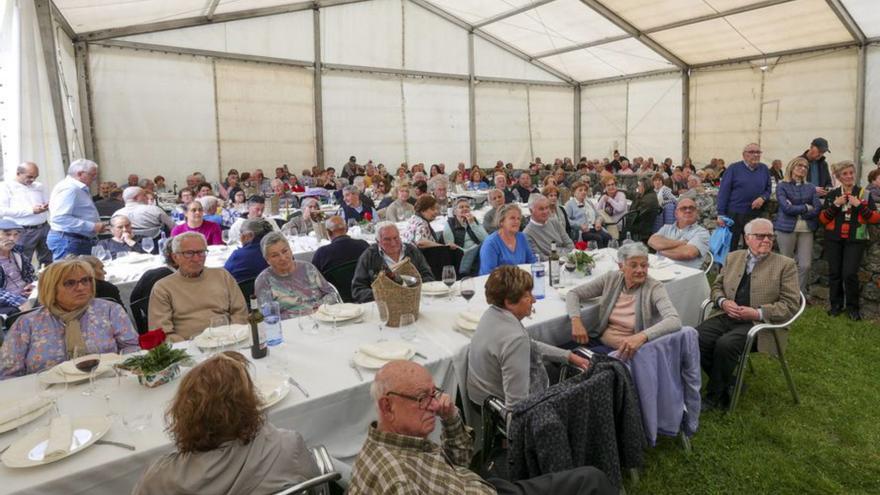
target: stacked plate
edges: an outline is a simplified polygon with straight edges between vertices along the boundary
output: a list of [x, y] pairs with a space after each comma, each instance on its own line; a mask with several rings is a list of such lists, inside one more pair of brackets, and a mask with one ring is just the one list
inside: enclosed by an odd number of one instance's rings
[[422, 294], [432, 296], [444, 296], [450, 294], [451, 288], [441, 281], [433, 281], [431, 282], [426, 282], [422, 283], [421, 290]]
[[4, 465], [10, 468], [24, 468], [42, 465], [57, 461], [79, 452], [87, 448], [106, 434], [110, 427], [112, 422], [108, 417], [94, 417], [72, 418], [64, 415], [53, 419], [49, 426], [36, 429], [14, 443], [5, 452], [0, 459]]
[[477, 327], [482, 316], [482, 312], [473, 310], [467, 311], [468, 310], [458, 313], [455, 322], [456, 329], [469, 334], [473, 334]]
[[89, 379], [89, 373], [78, 369], [76, 363], [83, 360], [96, 359], [101, 359], [95, 371], [96, 376], [111, 370], [114, 365], [122, 362], [125, 358], [117, 354], [108, 354], [90, 355], [73, 360], [66, 361], [59, 364], [52, 368], [49, 372], [41, 374], [39, 378], [45, 384], [74, 383], [85, 381]]
[[30, 397], [25, 399], [15, 400], [4, 400], [0, 405], [0, 433], [10, 431], [39, 417], [51, 409], [52, 405], [50, 401], [40, 397]]
[[327, 323], [333, 323], [334, 319], [338, 323], [356, 320], [362, 317], [364, 313], [364, 309], [361, 305], [349, 303], [342, 303], [338, 304], [328, 305], [322, 304], [314, 314], [315, 319]]
[[358, 366], [369, 369], [378, 369], [385, 365], [387, 362], [395, 360], [410, 360], [415, 354], [415, 349], [401, 341], [382, 341], [374, 343], [362, 345], [355, 353], [353, 357], [353, 362]]
[[193, 338], [193, 342], [201, 349], [209, 349], [227, 346], [244, 342], [250, 338], [250, 329], [248, 325], [242, 324], [232, 324], [226, 327], [209, 328]]
[[290, 386], [288, 381], [285, 377], [275, 374], [262, 376], [257, 379], [255, 385], [259, 394], [264, 401], [260, 409], [264, 410], [276, 404], [286, 397], [290, 390]]

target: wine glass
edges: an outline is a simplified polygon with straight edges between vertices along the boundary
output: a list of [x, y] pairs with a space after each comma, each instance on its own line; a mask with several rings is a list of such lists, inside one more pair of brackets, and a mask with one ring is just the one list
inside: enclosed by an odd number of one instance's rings
[[574, 275], [574, 273], [577, 267], [577, 265], [573, 260], [567, 259], [564, 262], [564, 267], [566, 271], [567, 273], [568, 271], [568, 278], [571, 279]]
[[57, 376], [56, 372], [51, 368], [39, 373], [36, 378], [36, 392], [39, 397], [50, 402], [52, 406], [55, 415], [60, 417], [60, 410], [58, 404], [59, 398], [67, 392], [68, 384], [66, 378], [57, 383], [54, 383]]
[[108, 254], [103, 246], [99, 245], [95, 245], [91, 250], [91, 255], [103, 261], [107, 256]]
[[141, 241], [141, 247], [145, 253], [152, 253], [155, 247], [155, 243], [151, 237], [144, 237]]
[[229, 317], [226, 315], [217, 315], [212, 317], [211, 317], [208, 331], [214, 345], [212, 347], [213, 353], [223, 351], [226, 346], [230, 344], [229, 339], [235, 340], [234, 338], [229, 330]]
[[463, 278], [460, 284], [460, 294], [467, 302], [467, 307], [470, 308], [470, 300], [474, 297], [475, 293], [473, 278], [471, 277]]
[[225, 229], [221, 231], [221, 238], [224, 245], [228, 245], [229, 243], [230, 236], [229, 231], [228, 229]]
[[452, 265], [445, 265], [442, 269], [442, 280], [445, 285], [450, 289], [448, 299], [450, 302], [452, 299], [452, 293], [451, 289], [455, 282], [457, 277], [456, 276], [455, 267]]
[[114, 412], [111, 403], [111, 395], [120, 388], [122, 373], [117, 367], [111, 367], [113, 374], [96, 380], [96, 392], [105, 398], [107, 412], [106, 416], [111, 419], [117, 417], [118, 413]]
[[95, 381], [96, 371], [100, 363], [100, 354], [89, 354], [88, 349], [85, 347], [75, 346], [73, 354], [74, 364], [77, 369], [88, 374], [89, 378], [89, 386], [81, 392], [83, 396], [91, 396], [95, 391]]
[[389, 310], [386, 302], [382, 301], [376, 301], [375, 306], [379, 323], [379, 331], [382, 332], [383, 328], [387, 323], [389, 319]]
[[414, 342], [418, 342], [417, 336], [416, 336], [415, 319], [414, 315], [410, 313], [405, 313], [400, 315], [399, 326], [401, 331], [400, 334], [401, 338], [407, 341]]
[[607, 247], [611, 249], [615, 249], [615, 250], [619, 248], [619, 244], [618, 240], [612, 238], [609, 242], [608, 241]]
[[590, 251], [594, 251], [598, 249], [598, 243], [594, 240], [590, 240], [592, 241], [588, 241], [588, 250]]
[[318, 324], [314, 317], [314, 310], [310, 308], [304, 308], [294, 312], [297, 318], [297, 321], [300, 331], [308, 335], [318, 335]]

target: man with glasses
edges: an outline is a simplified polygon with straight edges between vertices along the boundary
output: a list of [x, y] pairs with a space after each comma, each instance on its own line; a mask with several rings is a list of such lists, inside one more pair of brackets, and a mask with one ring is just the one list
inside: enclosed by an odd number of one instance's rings
[[707, 252], [709, 252], [709, 241], [710, 235], [707, 229], [698, 224], [699, 215], [695, 201], [690, 198], [681, 198], [678, 203], [675, 212], [676, 222], [665, 225], [648, 239], [648, 245], [655, 250], [658, 256], [669, 258], [682, 265], [699, 269]]
[[[617, 493], [604, 473], [593, 467], [582, 467], [514, 482], [496, 478], [485, 480], [468, 469], [473, 452], [473, 440], [451, 397], [436, 387], [430, 373], [421, 365], [408, 361], [392, 361], [384, 366], [377, 374], [371, 388], [371, 395], [377, 406], [378, 420], [369, 427], [367, 439], [354, 464], [349, 491], [350, 495], [371, 494], [522, 494], [605, 494]], [[428, 439], [435, 428], [438, 416], [443, 429], [441, 446]]]
[[[744, 346], [748, 331], [754, 324], [762, 322], [780, 323], [792, 318], [799, 306], [799, 289], [797, 268], [793, 259], [771, 252], [774, 239], [773, 223], [766, 219], [760, 218], [751, 221], [744, 226], [747, 248], [730, 253], [720, 273], [713, 283], [711, 297], [716, 309], [711, 318], [698, 325], [701, 365], [709, 377], [706, 390], [705, 408], [727, 408], [732, 397], [733, 375]], [[759, 351], [764, 345], [759, 341]]]
[[730, 248], [731, 252], [738, 249], [743, 230], [745, 224], [761, 215], [771, 194], [771, 182], [769, 168], [760, 161], [762, 152], [759, 145], [755, 143], [750, 143], [743, 150], [743, 160], [732, 164], [726, 169], [722, 177], [717, 199], [718, 226], [724, 225], [724, 221], [721, 217], [726, 216], [732, 219], [734, 223], [731, 229], [732, 235]]
[[49, 229], [47, 221], [48, 217], [48, 202], [43, 185], [35, 180], [39, 177], [39, 168], [34, 162], [24, 162], [17, 167], [15, 179], [3, 182], [0, 186], [0, 216], [9, 219], [21, 228], [21, 233], [18, 243], [21, 248], [21, 255], [30, 262], [35, 251], [40, 264], [47, 265], [52, 262], [52, 253], [46, 244], [46, 240]]
[[161, 328], [172, 342], [186, 340], [202, 332], [216, 316], [226, 316], [232, 324], [246, 324], [248, 316], [245, 299], [234, 278], [223, 268], [205, 268], [207, 245], [204, 236], [197, 232], [185, 232], [172, 238], [172, 258], [178, 266], [177, 272], [158, 281], [150, 294], [148, 315], [149, 329]]

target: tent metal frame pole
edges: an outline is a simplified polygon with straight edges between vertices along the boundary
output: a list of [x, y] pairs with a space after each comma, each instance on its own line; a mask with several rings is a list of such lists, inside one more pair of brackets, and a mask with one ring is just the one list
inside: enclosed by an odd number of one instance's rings
[[469, 75], [468, 82], [469, 140], [469, 153], [471, 166], [477, 164], [476, 122], [475, 93], [476, 84], [475, 73], [474, 40], [474, 33], [472, 31], [468, 33], [468, 69]]
[[864, 45], [859, 48], [857, 70], [857, 92], [855, 120], [854, 153], [855, 157], [854, 162], [856, 165], [856, 177], [860, 178], [863, 170], [864, 146], [865, 109], [866, 103], [867, 53], [868, 46]]
[[67, 20], [60, 11], [55, 4], [54, 1], [50, 0], [51, 10], [52, 8], [52, 14], [54, 18], [59, 24], [62, 29], [72, 41], [77, 41], [77, 34], [72, 28]]
[[509, 10], [488, 18], [480, 22], [472, 24], [474, 28], [478, 29], [493, 23], [512, 17], [553, 2], [554, 0], [537, 0], [528, 4]]
[[214, 15], [219, 4], [220, 0], [211, 0], [211, 3], [208, 8], [205, 15], [205, 20], [209, 21], [213, 20]]
[[91, 101], [91, 87], [89, 63], [89, 48], [87, 43], [83, 42], [75, 42], [75, 54], [78, 95], [84, 152], [86, 158], [99, 162], [98, 158]]
[[744, 63], [759, 60], [818, 52], [857, 47], [859, 44], [854, 41], [848, 41], [825, 45], [765, 53], [765, 54], [742, 57], [724, 60], [719, 60], [691, 65], [691, 69], [702, 69]]
[[637, 79], [666, 75], [680, 74], [683, 69], [665, 69], [648, 71], [621, 76], [617, 76], [580, 82], [580, 87], [587, 87], [601, 85], [611, 83], [629, 81]]
[[252, 55], [247, 55], [199, 49], [177, 47], [164, 45], [118, 40], [103, 40], [88, 43], [91, 45], [152, 51], [182, 55], [202, 56], [211, 58], [240, 61], [273, 64], [309, 68], [314, 67], [314, 62]]
[[861, 45], [865, 44], [867, 37], [857, 23], [850, 14], [847, 9], [840, 0], [826, 0], [826, 3], [844, 25], [852, 37]]
[[581, 121], [582, 117], [581, 110], [581, 88], [579, 85], [574, 87], [573, 95], [574, 103], [574, 154], [572, 158], [573, 163], [577, 164], [581, 155]]
[[62, 166], [65, 171], [70, 162], [66, 126], [63, 107], [63, 97], [59, 77], [55, 31], [52, 14], [51, 2], [47, 0], [34, 0], [43, 53], [47, 75], [56, 130], [58, 135]]
[[321, 41], [320, 9], [316, 6], [313, 10], [314, 57], [314, 82], [313, 86], [314, 98], [315, 142], [316, 164], [319, 170], [323, 170], [325, 165], [324, 148], [323, 100], [322, 95], [322, 75], [323, 71]]
[[681, 123], [682, 129], [682, 165], [690, 155], [689, 148], [690, 118], [689, 106], [690, 108], [690, 75], [689, 70], [682, 70], [681, 74], [682, 96], [682, 119]]

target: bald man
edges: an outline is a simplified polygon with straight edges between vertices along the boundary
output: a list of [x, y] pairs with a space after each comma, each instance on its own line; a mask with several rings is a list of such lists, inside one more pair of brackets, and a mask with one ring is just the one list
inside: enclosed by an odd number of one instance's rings
[[324, 220], [324, 225], [331, 240], [330, 244], [319, 248], [313, 255], [312, 262], [322, 274], [340, 265], [357, 260], [360, 256], [370, 246], [366, 241], [359, 239], [354, 239], [349, 236], [345, 220], [337, 214]]
[[[617, 492], [611, 485], [604, 473], [593, 467], [584, 467], [545, 475], [513, 483], [502, 479], [485, 480], [467, 468], [474, 452], [469, 427], [465, 426], [452, 398], [436, 387], [430, 373], [419, 364], [409, 361], [392, 361], [385, 365], [377, 374], [371, 388], [371, 394], [376, 404], [379, 420], [370, 426], [367, 439], [354, 464], [349, 494], [500, 494], [612, 494]], [[442, 447], [428, 439], [435, 428], [438, 416], [443, 429]]]
[[24, 162], [17, 167], [15, 179], [0, 183], [0, 216], [11, 220], [22, 229], [17, 245], [21, 247], [22, 255], [30, 261], [35, 251], [40, 264], [46, 265], [52, 262], [52, 254], [47, 245], [46, 240], [49, 229], [47, 221], [48, 217], [48, 198], [45, 193], [44, 186], [35, 180], [39, 177], [39, 168], [34, 162]]
[[709, 243], [710, 235], [707, 229], [698, 224], [699, 214], [696, 203], [692, 198], [681, 198], [676, 206], [675, 215], [676, 221], [671, 224], [666, 224], [648, 239], [648, 245], [657, 252], [658, 256], [669, 258], [682, 265], [699, 269], [703, 263], [703, 259], [709, 251]]

